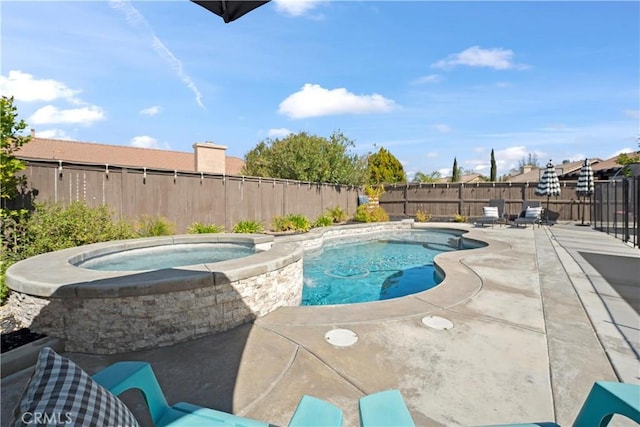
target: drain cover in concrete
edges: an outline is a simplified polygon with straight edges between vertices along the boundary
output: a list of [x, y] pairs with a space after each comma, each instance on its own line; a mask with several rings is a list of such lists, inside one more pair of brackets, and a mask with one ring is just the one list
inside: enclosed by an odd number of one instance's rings
[[340, 347], [346, 347], [350, 346], [354, 344], [358, 341], [358, 337], [356, 333], [350, 330], [346, 329], [334, 329], [329, 331], [325, 335], [325, 339], [331, 344]]
[[445, 330], [453, 328], [453, 323], [447, 319], [441, 317], [435, 316], [427, 316], [422, 319], [422, 323], [426, 326], [432, 328], [441, 330]]

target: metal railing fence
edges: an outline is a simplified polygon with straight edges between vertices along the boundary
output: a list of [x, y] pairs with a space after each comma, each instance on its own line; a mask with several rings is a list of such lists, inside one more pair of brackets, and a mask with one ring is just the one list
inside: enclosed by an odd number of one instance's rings
[[640, 222], [638, 216], [640, 209], [640, 176], [596, 183], [592, 203], [592, 226], [597, 230], [604, 232], [636, 247], [640, 245], [639, 237], [640, 233]]

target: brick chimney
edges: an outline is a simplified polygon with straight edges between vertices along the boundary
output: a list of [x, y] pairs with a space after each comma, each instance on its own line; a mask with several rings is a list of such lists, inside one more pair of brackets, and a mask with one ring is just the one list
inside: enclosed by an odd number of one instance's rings
[[521, 166], [521, 174], [527, 173], [531, 171], [532, 170], [532, 166], [530, 165], [525, 165]]
[[195, 170], [199, 172], [207, 172], [221, 174], [226, 174], [226, 165], [225, 167], [226, 156], [225, 152], [227, 148], [226, 146], [218, 145], [211, 142], [206, 142], [202, 143], [197, 143], [193, 144], [195, 161]]

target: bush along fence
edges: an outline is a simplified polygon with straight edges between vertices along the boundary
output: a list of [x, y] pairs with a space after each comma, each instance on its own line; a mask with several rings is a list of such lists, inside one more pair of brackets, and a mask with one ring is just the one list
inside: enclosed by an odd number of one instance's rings
[[220, 225], [230, 232], [240, 221], [253, 221], [262, 223], [268, 229], [275, 218], [293, 214], [304, 215], [313, 220], [338, 206], [350, 217], [355, 213], [357, 206], [357, 196], [362, 193], [362, 189], [349, 186], [276, 179], [163, 170], [140, 169], [93, 164], [72, 164], [49, 161], [26, 161], [27, 167], [24, 173], [27, 178], [29, 192], [13, 202], [12, 208], [30, 207], [33, 202], [69, 204], [79, 200], [91, 207], [106, 205], [116, 215], [116, 219], [131, 220], [145, 216], [163, 217], [175, 225], [175, 233], [184, 233], [194, 222]]

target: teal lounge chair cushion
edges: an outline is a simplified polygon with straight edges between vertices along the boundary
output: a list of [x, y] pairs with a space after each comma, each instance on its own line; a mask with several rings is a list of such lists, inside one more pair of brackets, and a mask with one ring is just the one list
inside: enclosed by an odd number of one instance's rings
[[360, 398], [359, 402], [360, 418], [360, 423], [362, 427], [416, 427], [399, 390], [388, 390], [379, 392]]
[[343, 417], [342, 410], [336, 406], [320, 399], [310, 396], [304, 395], [301, 399], [289, 423], [289, 427], [338, 427], [343, 425]]

